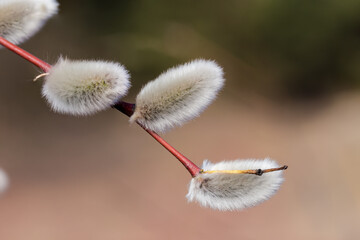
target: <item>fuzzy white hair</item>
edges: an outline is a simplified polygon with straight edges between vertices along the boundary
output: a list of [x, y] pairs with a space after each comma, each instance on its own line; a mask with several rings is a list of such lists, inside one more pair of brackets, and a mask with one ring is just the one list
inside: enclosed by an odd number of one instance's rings
[[[249, 174], [213, 173], [200, 173], [191, 180], [188, 193], [186, 197], [190, 201], [198, 201], [202, 206], [220, 210], [239, 210], [256, 205], [270, 198], [279, 188], [283, 180], [281, 171], [266, 173], [260, 176]], [[245, 160], [225, 161], [214, 164], [206, 160], [204, 162], [202, 168], [204, 171], [225, 170], [240, 170], [276, 168], [279, 165], [274, 161], [268, 158], [263, 160]]]
[[164, 132], [175, 126], [179, 126], [196, 117], [214, 100], [218, 92], [222, 87], [224, 83], [223, 72], [222, 68], [213, 61], [199, 59], [170, 69], [163, 73], [158, 77], [144, 86], [136, 98], [136, 108], [134, 114], [130, 117], [130, 122], [136, 121], [147, 128], [156, 132]]
[[8, 188], [9, 182], [7, 174], [0, 168], [0, 195], [3, 192]]
[[74, 115], [90, 115], [110, 107], [126, 95], [130, 86], [129, 75], [126, 69], [118, 63], [99, 61], [73, 61], [61, 58], [51, 69], [46, 77], [42, 90], [42, 93], [49, 103], [54, 111]]
[[15, 44], [19, 44], [23, 42], [29, 38], [33, 35], [42, 27], [46, 20], [52, 16], [57, 12], [58, 8], [58, 4], [56, 0], [0, 0], [0, 36], [6, 39]]

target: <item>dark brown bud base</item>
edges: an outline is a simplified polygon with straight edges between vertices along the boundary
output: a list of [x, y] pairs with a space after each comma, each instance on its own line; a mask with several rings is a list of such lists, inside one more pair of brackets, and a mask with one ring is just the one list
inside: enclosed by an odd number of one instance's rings
[[260, 176], [264, 173], [266, 173], [276, 171], [285, 170], [289, 167], [286, 165], [283, 166], [278, 168], [273, 168], [264, 170], [260, 169], [256, 170], [255, 176], [256, 175]]

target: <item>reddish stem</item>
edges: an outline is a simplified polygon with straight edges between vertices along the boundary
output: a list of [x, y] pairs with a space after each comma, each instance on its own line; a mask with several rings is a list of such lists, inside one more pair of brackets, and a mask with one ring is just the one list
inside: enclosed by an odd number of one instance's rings
[[[165, 148], [182, 163], [187, 170], [188, 170], [192, 177], [195, 177], [201, 170], [199, 167], [174, 148], [156, 133], [150, 130], [145, 128], [145, 127], [138, 123], [143, 129], [147, 132], [157, 141]], [[128, 103], [120, 101], [121, 102], [119, 102], [113, 106], [115, 108], [129, 117], [132, 115], [135, 109], [135, 104]]]
[[174, 148], [169, 144], [162, 138], [156, 133], [150, 130], [139, 124], [142, 128], [146, 131], [156, 140], [164, 147], [182, 163], [187, 170], [188, 170], [192, 177], [195, 177], [201, 170], [201, 168], [200, 168], [190, 160], [183, 155]]
[[32, 63], [36, 66], [40, 68], [45, 72], [48, 72], [52, 66], [47, 63], [43, 61], [31, 54], [1, 37], [0, 38], [0, 44], [17, 54], [26, 60]]
[[[164, 147], [178, 159], [185, 167], [188, 170], [192, 177], [196, 176], [200, 171], [201, 169], [174, 148], [163, 139], [159, 135], [152, 131], [145, 128], [139, 124], [142, 128], [146, 131]], [[26, 60], [32, 63], [40, 68], [45, 72], [49, 72], [51, 65], [45, 62], [17, 46], [13, 44], [1, 37], [0, 38], [0, 44], [17, 54]], [[135, 108], [135, 104], [132, 104], [120, 101], [112, 107], [117, 109], [129, 117], [133, 114]]]

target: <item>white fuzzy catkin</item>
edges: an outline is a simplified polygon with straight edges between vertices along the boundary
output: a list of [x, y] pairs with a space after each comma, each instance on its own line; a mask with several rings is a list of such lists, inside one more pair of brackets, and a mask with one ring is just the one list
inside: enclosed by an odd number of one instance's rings
[[0, 0], [0, 36], [15, 44], [19, 44], [23, 42], [29, 38], [37, 32], [43, 25], [47, 19], [48, 19], [56, 13], [58, 9], [58, 4], [56, 0]]
[[49, 103], [54, 111], [74, 115], [89, 115], [109, 108], [124, 96], [126, 95], [130, 85], [128, 72], [123, 66], [117, 63], [100, 61], [73, 61], [61, 58], [51, 69], [46, 77], [42, 90], [42, 93]]
[[[229, 210], [239, 210], [256, 205], [270, 198], [279, 188], [283, 180], [282, 175], [282, 171], [277, 171], [273, 172], [265, 173], [261, 176], [250, 174], [211, 173], [201, 173], [192, 179], [189, 187], [189, 191], [186, 197], [190, 201], [197, 201], [202, 206], [224, 211]], [[206, 160], [204, 162], [202, 168], [205, 171], [220, 170], [250, 170], [274, 168], [280, 167], [275, 161], [267, 158], [263, 160], [245, 160], [225, 161], [214, 164]]]
[[213, 61], [199, 59], [170, 69], [162, 74], [154, 80], [146, 84], [139, 93], [136, 99], [136, 108], [134, 114], [130, 117], [130, 122], [137, 122], [149, 129], [156, 132], [164, 132], [176, 126], [179, 126], [196, 117], [214, 100], [218, 92], [222, 87], [224, 83], [223, 72], [222, 68]]
[[0, 168], [0, 194], [2, 193], [8, 188], [9, 182], [7, 174]]

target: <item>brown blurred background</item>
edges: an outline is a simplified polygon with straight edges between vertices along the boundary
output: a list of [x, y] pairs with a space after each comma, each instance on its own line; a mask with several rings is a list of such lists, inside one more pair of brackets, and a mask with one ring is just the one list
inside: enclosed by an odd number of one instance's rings
[[360, 165], [360, 1], [352, 0], [305, 1], [301, 0], [287, 0], [169, 1], [129, 0], [125, 1], [95, 0], [80, 1], [60, 0], [60, 14], [48, 22], [43, 30], [24, 44], [23, 48], [52, 63], [61, 55], [74, 59], [102, 59], [122, 62], [132, 74], [132, 90], [125, 100], [133, 102], [142, 85], [170, 67], [197, 58], [215, 59], [226, 71], [227, 84], [217, 100], [201, 117], [165, 135], [165, 139], [199, 165], [205, 159], [216, 161], [244, 158], [273, 158], [290, 167], [285, 173], [286, 180], [278, 193], [268, 201], [256, 207], [239, 212], [220, 212], [187, 203], [185, 197], [190, 176], [176, 160], [139, 127], [129, 125], [125, 116], [113, 109], [87, 118], [58, 115], [52, 112], [40, 95], [41, 83], [31, 81], [39, 72], [35, 67], [3, 48], [0, 53], [0, 166], [7, 171], [11, 179], [11, 187], [0, 199], [0, 240], [62, 240], [177, 239], [294, 239], [356, 240], [360, 238], [360, 176], [358, 172]]

